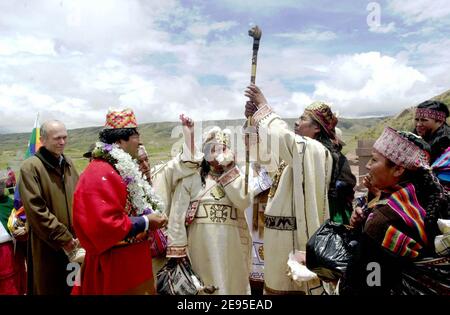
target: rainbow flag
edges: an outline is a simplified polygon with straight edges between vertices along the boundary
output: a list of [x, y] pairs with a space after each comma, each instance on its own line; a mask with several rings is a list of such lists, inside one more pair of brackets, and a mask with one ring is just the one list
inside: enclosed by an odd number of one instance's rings
[[[26, 159], [32, 156], [34, 156], [41, 146], [40, 137], [40, 136], [39, 113], [38, 112], [35, 122], [34, 127], [31, 134], [29, 139], [27, 151], [25, 154], [24, 159]], [[13, 211], [19, 211], [23, 205], [21, 199], [18, 188], [19, 186], [19, 182], [20, 178], [19, 178], [16, 184], [15, 190], [14, 193], [14, 207]], [[20, 212], [21, 215], [24, 216], [23, 220], [25, 220], [25, 214]]]
[[41, 146], [40, 137], [39, 117], [39, 113], [38, 113], [36, 118], [34, 127], [30, 136], [30, 138], [28, 144], [28, 148], [26, 153], [24, 159], [26, 159], [32, 156], [38, 151]]

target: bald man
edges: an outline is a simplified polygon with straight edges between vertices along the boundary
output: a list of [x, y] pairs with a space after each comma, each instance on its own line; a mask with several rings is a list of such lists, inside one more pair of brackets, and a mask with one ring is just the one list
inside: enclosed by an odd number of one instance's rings
[[71, 160], [64, 155], [64, 150], [68, 139], [67, 131], [63, 123], [59, 121], [53, 120], [44, 123], [41, 127], [41, 139], [42, 146], [36, 154], [23, 162], [20, 171], [19, 190], [26, 214], [29, 231], [27, 265], [28, 263], [28, 293], [40, 295], [68, 295], [71, 291], [68, 277], [72, 269], [67, 267], [70, 262], [83, 262], [83, 249], [79, 248], [79, 243], [74, 234], [72, 226], [72, 203], [73, 193], [78, 180], [78, 174]]

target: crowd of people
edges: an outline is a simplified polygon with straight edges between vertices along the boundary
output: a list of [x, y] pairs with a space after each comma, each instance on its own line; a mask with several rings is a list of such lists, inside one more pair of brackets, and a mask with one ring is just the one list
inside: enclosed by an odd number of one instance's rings
[[[230, 130], [213, 127], [204, 132], [199, 149], [194, 142], [194, 121], [181, 114], [184, 142], [179, 153], [166, 163], [152, 168], [140, 135], [135, 115], [131, 109], [109, 111], [97, 141], [84, 156], [91, 161], [80, 175], [64, 152], [69, 136], [61, 121], [46, 121], [41, 128], [42, 146], [36, 154], [22, 163], [16, 188], [23, 205], [15, 205], [6, 186], [11, 186], [11, 176], [0, 179], [0, 294], [56, 295], [139, 294], [218, 294], [222, 295], [273, 294], [405, 294], [405, 279], [414, 263], [450, 264], [450, 232], [448, 194], [450, 183], [450, 129], [446, 122], [450, 112], [445, 104], [432, 100], [421, 103], [415, 110], [414, 132], [400, 131], [387, 127], [374, 144], [371, 158], [366, 167], [369, 173], [361, 180], [368, 190], [363, 203], [354, 203], [356, 179], [342, 150], [344, 144], [337, 130], [338, 119], [326, 102], [315, 102], [308, 106], [295, 123], [293, 130], [275, 112], [259, 88], [252, 84], [246, 90], [245, 116], [254, 127], [256, 142], [246, 141], [246, 146], [256, 146], [258, 152], [270, 152], [275, 168], [270, 169], [256, 157], [247, 171], [237, 159]], [[329, 282], [320, 275], [300, 281], [286, 273], [289, 255], [296, 252], [299, 265], [307, 265], [308, 255], [305, 251], [308, 241], [327, 221], [346, 226], [358, 235], [351, 257], [336, 281]], [[450, 294], [446, 276], [436, 280], [437, 294]], [[381, 269], [378, 281], [367, 281], [373, 262]]]

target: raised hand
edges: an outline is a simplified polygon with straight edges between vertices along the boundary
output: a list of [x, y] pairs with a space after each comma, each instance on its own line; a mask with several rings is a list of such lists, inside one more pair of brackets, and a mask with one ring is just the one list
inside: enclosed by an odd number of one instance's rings
[[183, 128], [184, 129], [185, 129], [191, 133], [195, 132], [194, 131], [194, 122], [190, 117], [186, 116], [183, 114], [182, 113], [179, 117], [180, 120], [182, 124]]
[[372, 182], [371, 181], [371, 177], [369, 174], [365, 176], [364, 177], [362, 181], [363, 186], [365, 186], [368, 190], [374, 197], [378, 196], [381, 192], [380, 191], [377, 187], [373, 186]]
[[350, 225], [355, 228], [359, 228], [366, 218], [363, 209], [360, 207], [356, 207], [353, 211], [351, 215], [350, 221]]
[[191, 157], [193, 157], [194, 151], [194, 121], [190, 118], [189, 117], [184, 115], [185, 114], [180, 114], [179, 118], [183, 127], [183, 132], [186, 146], [188, 147], [190, 151]]
[[256, 85], [252, 84], [250, 85], [249, 85], [245, 91], [245, 96], [249, 98], [252, 103], [258, 108], [268, 103], [262, 92]]

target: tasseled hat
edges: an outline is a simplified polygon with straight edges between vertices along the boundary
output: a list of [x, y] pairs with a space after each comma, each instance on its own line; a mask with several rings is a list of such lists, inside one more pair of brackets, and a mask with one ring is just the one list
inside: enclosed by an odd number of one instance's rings
[[[415, 170], [419, 168], [429, 169], [429, 156], [426, 151], [420, 148], [412, 142], [407, 139], [394, 129], [387, 126], [380, 137], [376, 141], [373, 147], [375, 149], [382, 155], [397, 165], [404, 167], [409, 170]], [[408, 132], [408, 135], [416, 137], [418, 136]]]
[[315, 121], [321, 125], [330, 138], [335, 139], [336, 137], [335, 128], [338, 122], [338, 119], [332, 111], [329, 105], [321, 101], [317, 101], [308, 106], [305, 110], [305, 113], [309, 114]]
[[424, 102], [423, 102], [417, 106], [417, 108], [415, 112], [415, 117], [418, 118], [428, 118], [433, 119], [437, 121], [440, 121], [445, 122], [447, 117], [449, 117], [449, 110], [447, 106], [443, 103], [439, 101], [433, 100], [428, 100]]
[[134, 128], [138, 128], [136, 118], [132, 109], [129, 108], [121, 110], [117, 110], [109, 109], [108, 113], [106, 117], [106, 121], [104, 129], [113, 129]]
[[203, 138], [203, 150], [207, 144], [212, 143], [217, 143], [225, 145], [225, 146], [230, 147], [231, 130], [227, 129], [223, 129], [222, 131], [219, 127], [214, 127], [208, 131], [204, 133]]

